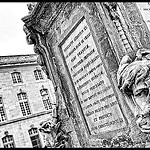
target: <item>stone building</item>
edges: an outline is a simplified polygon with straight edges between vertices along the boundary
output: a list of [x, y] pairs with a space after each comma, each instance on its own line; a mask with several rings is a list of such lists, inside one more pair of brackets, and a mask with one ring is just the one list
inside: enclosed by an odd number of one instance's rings
[[69, 143], [68, 147], [138, 147], [147, 146], [149, 141], [149, 134], [142, 132], [138, 127], [136, 123], [136, 118], [134, 114], [135, 108], [130, 102], [132, 102], [133, 97], [128, 97], [123, 94], [118, 87], [117, 74], [120, 62], [124, 55], [128, 55], [132, 58], [136, 57], [136, 52], [141, 49], [150, 49], [150, 34], [139, 7], [135, 2], [83, 2], [55, 2], [40, 2], [28, 4], [29, 14], [21, 19], [25, 23], [23, 27], [28, 44], [34, 44], [34, 52], [38, 54], [38, 62], [51, 80], [54, 86], [56, 98], [58, 105], [58, 113], [56, 122], [61, 122], [61, 129], [71, 138], [70, 143], [65, 141], [59, 140], [53, 141], [51, 147], [57, 147], [61, 145], [65, 146], [65, 142]]
[[50, 81], [37, 63], [37, 54], [32, 54], [30, 55], [23, 55], [1, 56], [0, 59], [0, 147], [16, 147], [20, 148], [25, 147], [29, 148], [30, 147], [44, 147], [44, 142], [39, 131], [40, 123], [51, 118], [52, 116], [52, 108], [55, 101], [54, 90], [51, 81]]

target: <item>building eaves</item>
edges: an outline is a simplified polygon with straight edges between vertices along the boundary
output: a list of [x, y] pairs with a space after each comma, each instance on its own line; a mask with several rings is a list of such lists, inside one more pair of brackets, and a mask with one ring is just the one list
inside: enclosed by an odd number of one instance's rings
[[37, 63], [37, 55], [35, 54], [31, 54], [29, 55], [14, 55], [4, 56], [0, 56], [0, 66], [11, 65], [15, 65], [20, 64], [21, 65], [31, 63], [29, 64], [33, 63]]

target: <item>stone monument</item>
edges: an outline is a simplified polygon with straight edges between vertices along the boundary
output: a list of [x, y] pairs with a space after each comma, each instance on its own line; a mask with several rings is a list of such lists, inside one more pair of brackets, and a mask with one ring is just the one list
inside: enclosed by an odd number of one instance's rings
[[[126, 95], [119, 90], [120, 87], [124, 92], [124, 87], [126, 87], [126, 83], [121, 80], [127, 75], [121, 74], [121, 69], [130, 64], [133, 60], [133, 65], [137, 61], [141, 61], [141, 65], [145, 65], [144, 70], [149, 68], [142, 62], [146, 60], [146, 55], [138, 51], [140, 49], [149, 49], [150, 38], [148, 29], [141, 16], [136, 4], [131, 2], [94, 2], [90, 3], [74, 2], [59, 2], [55, 3], [51, 2], [39, 2], [31, 6], [29, 15], [22, 18], [24, 25], [24, 30], [28, 44], [34, 44], [34, 50], [37, 55], [38, 53], [38, 61], [47, 75], [52, 81], [54, 86], [57, 99], [58, 112], [57, 114], [58, 120], [57, 124], [60, 120], [61, 124], [60, 129], [65, 133], [69, 133], [71, 143], [71, 147], [140, 147], [145, 146], [147, 140], [149, 136], [145, 131], [149, 126], [144, 124], [142, 120], [142, 114], [148, 116], [148, 109], [147, 101], [142, 104], [140, 99], [135, 99], [133, 95], [127, 96], [128, 92], [133, 93], [134, 88], [130, 88]], [[44, 133], [48, 125], [49, 120], [46, 124], [41, 125]], [[56, 138], [51, 138], [52, 143], [49, 145], [55, 145], [53, 140]], [[136, 53], [137, 51], [137, 57], [134, 59]], [[145, 94], [149, 92], [145, 89]], [[117, 79], [117, 70], [118, 71], [118, 81]], [[49, 133], [53, 135], [53, 133], [49, 131]], [[118, 86], [118, 82], [119, 80], [119, 89]], [[148, 118], [146, 118], [148, 124]]]

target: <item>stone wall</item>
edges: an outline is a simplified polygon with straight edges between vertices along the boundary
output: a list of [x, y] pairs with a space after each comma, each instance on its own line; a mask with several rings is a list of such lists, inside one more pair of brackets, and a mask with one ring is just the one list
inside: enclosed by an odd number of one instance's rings
[[[0, 139], [2, 139], [5, 135], [4, 132], [7, 131], [8, 131], [9, 135], [13, 135], [15, 146], [17, 148], [30, 148], [34, 147], [32, 145], [28, 131], [28, 130], [32, 128], [31, 127], [32, 125], [37, 128], [41, 127], [40, 126], [40, 123], [43, 121], [48, 119], [50, 115], [51, 114], [46, 114], [42, 115], [35, 117], [19, 121], [6, 124], [7, 125], [1, 125], [0, 128]], [[44, 143], [43, 138], [40, 134], [40, 140], [43, 147], [44, 147]], [[2, 141], [3, 140], [0, 140], [0, 147], [2, 148], [4, 147]], [[38, 130], [39, 134], [41, 133]]]
[[[40, 67], [37, 63], [37, 56], [38, 55], [35, 54], [31, 55], [10, 56], [6, 56], [0, 57], [0, 96], [2, 97], [3, 105], [6, 116], [6, 120], [0, 122], [0, 139], [5, 136], [3, 132], [8, 131], [10, 135], [14, 136], [15, 147], [33, 147], [30, 139], [28, 131], [31, 127], [29, 126], [33, 125], [35, 127], [40, 128], [40, 123], [49, 119], [52, 118], [53, 111], [52, 109], [48, 110], [45, 109], [40, 92], [40, 90], [44, 88], [43, 87], [48, 89], [49, 94], [52, 105], [56, 103], [56, 99], [54, 93], [54, 89], [52, 83], [47, 77], [45, 73], [41, 70], [41, 65]], [[31, 111], [31, 115], [23, 116], [20, 107], [17, 95], [20, 91], [21, 90], [27, 93], [27, 95], [29, 106]], [[13, 83], [11, 73], [15, 72], [14, 71], [20, 72], [23, 82], [21, 83]], [[35, 79], [34, 70], [35, 70], [38, 69], [42, 71], [43, 80], [37, 80]], [[42, 135], [40, 138], [43, 148], [45, 145], [43, 141], [43, 138]], [[4, 147], [1, 139], [0, 142], [0, 147]]]

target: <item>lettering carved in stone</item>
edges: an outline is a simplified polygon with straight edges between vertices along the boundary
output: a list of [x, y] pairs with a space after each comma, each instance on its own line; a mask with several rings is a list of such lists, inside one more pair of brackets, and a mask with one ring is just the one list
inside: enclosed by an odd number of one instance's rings
[[[116, 98], [107, 75], [102, 61], [98, 52], [91, 33], [87, 22], [86, 21], [85, 17], [82, 17], [77, 24], [78, 25], [67, 39], [61, 43], [62, 53], [68, 66], [68, 70], [71, 76], [76, 91], [78, 95], [79, 99], [78, 101], [80, 105], [87, 123], [89, 130], [90, 135], [94, 135], [108, 131], [116, 130], [116, 129], [125, 127], [125, 123]], [[113, 115], [117, 113], [117, 116]], [[108, 111], [111, 110], [111, 112]]]

